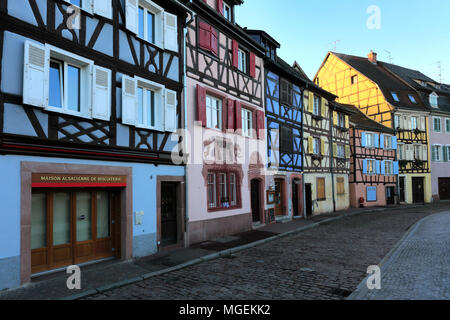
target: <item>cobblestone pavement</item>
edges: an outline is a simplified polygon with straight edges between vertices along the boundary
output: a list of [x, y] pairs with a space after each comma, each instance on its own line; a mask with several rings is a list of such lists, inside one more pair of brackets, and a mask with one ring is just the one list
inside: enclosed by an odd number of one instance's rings
[[239, 252], [226, 258], [222, 258], [193, 266], [89, 297], [88, 299], [164, 299], [175, 300], [184, 299], [207, 300], [222, 299], [226, 300], [241, 299], [255, 299], [259, 300], [280, 299], [345, 299], [366, 276], [367, 266], [378, 264], [383, 258], [413, 224], [432, 213], [449, 209], [449, 207], [435, 207], [428, 206], [421, 208], [381, 212], [351, 216], [272, 242]]
[[381, 269], [381, 290], [369, 290], [362, 284], [361, 291], [352, 298], [356, 299], [397, 300], [425, 300], [450, 299], [450, 211], [428, 217], [421, 221], [393, 252], [383, 265]]

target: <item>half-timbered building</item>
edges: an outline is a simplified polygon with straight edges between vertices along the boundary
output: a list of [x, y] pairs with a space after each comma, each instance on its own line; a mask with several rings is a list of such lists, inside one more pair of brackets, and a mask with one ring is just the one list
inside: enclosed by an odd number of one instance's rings
[[355, 208], [360, 207], [383, 206], [396, 203], [397, 187], [397, 180], [399, 171], [398, 162], [396, 158], [397, 142], [397, 138], [394, 130], [383, 125], [369, 118], [357, 108], [353, 106], [353, 111], [350, 117], [350, 142], [351, 150], [349, 186], [350, 188], [350, 205]]
[[1, 187], [3, 212], [0, 227], [0, 288], [11, 288], [30, 281], [31, 276], [70, 265], [110, 258], [128, 259], [155, 253], [163, 246], [182, 243], [184, 236], [184, 182], [185, 168], [172, 160], [174, 154], [181, 156], [176, 132], [183, 124], [182, 94], [183, 90], [183, 31], [188, 12], [180, 3], [170, 0], [1, 0], [0, 5], [0, 64], [1, 70], [0, 117], [0, 172], [4, 182]]
[[275, 192], [274, 197], [274, 202], [267, 205], [268, 210], [273, 210], [273, 214], [277, 220], [295, 217], [303, 217], [303, 168], [302, 163], [303, 159], [302, 144], [302, 90], [310, 80], [277, 56], [277, 49], [281, 46], [278, 42], [265, 32], [260, 30], [245, 30], [250, 36], [265, 48], [265, 111], [267, 127], [267, 165], [266, 190]]
[[263, 48], [249, 37], [234, 21], [235, 6], [242, 4], [243, 0], [194, 0], [185, 2], [195, 13], [195, 19], [188, 27], [186, 39], [187, 107], [187, 131], [190, 137], [189, 160], [187, 166], [188, 233], [190, 243], [200, 242], [234, 233], [250, 230], [254, 221], [263, 221], [265, 204], [264, 186], [265, 138], [264, 132], [263, 81], [264, 77]]
[[389, 70], [389, 65], [377, 60], [377, 53], [371, 52], [367, 58], [329, 52], [314, 78], [316, 84], [338, 96], [338, 102], [357, 106], [362, 112], [370, 118], [387, 127], [395, 129], [398, 142], [399, 176], [399, 200], [403, 203], [428, 203], [432, 201], [429, 148], [428, 117], [429, 112], [420, 95], [413, 87]]
[[337, 97], [314, 84], [309, 84], [303, 93], [304, 104], [303, 117], [303, 137], [304, 159], [303, 163], [305, 190], [305, 209], [307, 217], [318, 214], [331, 212], [348, 208], [348, 180], [350, 155], [349, 151], [348, 122], [348, 111], [333, 100]]

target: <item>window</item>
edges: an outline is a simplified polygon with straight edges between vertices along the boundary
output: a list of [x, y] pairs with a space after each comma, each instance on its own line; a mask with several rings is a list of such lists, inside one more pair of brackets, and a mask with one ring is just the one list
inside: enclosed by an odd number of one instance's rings
[[447, 145], [444, 149], [444, 155], [445, 161], [450, 162], [450, 145]]
[[411, 117], [411, 130], [415, 130], [418, 129], [417, 122], [417, 117], [413, 117], [415, 116]]
[[225, 18], [227, 20], [231, 22], [232, 20], [232, 10], [231, 8], [227, 3], [223, 2], [223, 15]]
[[317, 201], [322, 201], [326, 200], [326, 195], [325, 182], [325, 178], [317, 178]]
[[207, 183], [208, 209], [225, 209], [234, 208], [240, 205], [238, 197], [238, 192], [239, 192], [237, 179], [238, 175], [234, 172], [209, 172], [207, 178]]
[[391, 92], [392, 96], [394, 100], [394, 101], [399, 102], [400, 101], [398, 96], [396, 92]]
[[77, 66], [61, 61], [52, 58], [50, 61], [49, 94], [49, 107], [58, 108], [67, 112], [73, 112], [77, 113], [81, 112], [80, 100], [81, 94], [81, 68]]
[[377, 173], [376, 166], [376, 160], [366, 160], [367, 166], [367, 168], [366, 173], [370, 175], [371, 174], [375, 174]]
[[343, 114], [338, 114], [338, 126], [342, 128], [345, 128], [345, 115]]
[[250, 137], [252, 137], [253, 123], [253, 114], [251, 110], [249, 110], [242, 108], [241, 112], [242, 114], [242, 132], [243, 136]]
[[400, 128], [400, 117], [397, 115], [395, 115], [394, 118], [394, 129], [396, 129]]
[[216, 200], [216, 187], [215, 174], [213, 173], [209, 173], [208, 176], [208, 208], [216, 208], [217, 205]]
[[[378, 135], [373, 133], [364, 133], [362, 137], [363, 142], [362, 143], [363, 147], [372, 148], [376, 148], [378, 147], [377, 138], [378, 140]], [[364, 141], [364, 135], [365, 137], [365, 144]]]
[[367, 202], [373, 202], [377, 201], [377, 188], [375, 187], [366, 187], [366, 198]]
[[408, 95], [408, 96], [410, 100], [413, 104], [417, 104], [415, 97], [411, 94]]
[[345, 158], [345, 146], [341, 144], [338, 144], [337, 147], [337, 157], [340, 158]]
[[246, 73], [248, 72], [247, 63], [247, 52], [243, 51], [242, 49], [238, 49], [238, 68], [241, 72]]
[[283, 79], [280, 79], [280, 97], [281, 103], [286, 105], [288, 106], [292, 106], [293, 96], [293, 88], [291, 83]]
[[433, 128], [434, 132], [441, 132], [441, 118], [439, 117], [433, 117]]
[[351, 83], [352, 85], [357, 84], [358, 80], [358, 76], [356, 75], [355, 75], [351, 77]]
[[314, 100], [313, 113], [314, 115], [319, 116], [321, 114], [320, 111], [320, 99], [319, 97], [314, 95]]
[[442, 156], [441, 158], [442, 152], [442, 146], [440, 145], [433, 145], [432, 148], [432, 161], [437, 162], [443, 161], [442, 160]]
[[418, 144], [415, 144], [414, 147], [414, 159], [417, 160], [423, 160], [424, 158], [423, 153], [422, 149], [423, 151], [422, 145]]
[[156, 28], [155, 21], [155, 14], [147, 9], [141, 6], [139, 6], [139, 24], [138, 35], [143, 39], [152, 43], [155, 43]]
[[392, 147], [392, 143], [393, 137], [391, 136], [386, 136], [385, 134], [384, 139], [384, 149], [391, 150], [393, 146]]
[[210, 52], [217, 56], [218, 54], [218, 31], [210, 25], [202, 21], [199, 21], [198, 26], [198, 46], [202, 49]]
[[398, 144], [397, 154], [398, 160], [406, 160], [406, 152], [405, 145], [403, 144]]
[[345, 179], [342, 177], [338, 177], [336, 178], [337, 182], [337, 194], [340, 195], [344, 195], [345, 193]]
[[284, 126], [281, 127], [280, 136], [280, 142], [281, 140], [280, 147], [280, 151], [283, 153], [292, 153], [293, 151], [293, 139], [292, 128]]
[[155, 91], [147, 89], [143, 87], [138, 87], [138, 101], [137, 124], [138, 126], [149, 127], [155, 127], [155, 120], [156, 116], [155, 114], [156, 110], [155, 103]]
[[450, 133], [450, 119], [448, 118], [445, 119], [446, 127], [446, 133]]
[[438, 96], [437, 94], [433, 92], [434, 93], [430, 94], [429, 98], [429, 102], [430, 104], [433, 108], [437, 108], [438, 106]]
[[319, 138], [313, 138], [313, 154], [316, 155], [320, 155], [321, 153], [321, 139]]
[[222, 101], [214, 97], [207, 95], [206, 98], [206, 103], [207, 123], [207, 127], [215, 129], [222, 130]]
[[81, 8], [82, 6], [82, 0], [69, 0], [70, 3]]
[[394, 173], [394, 165], [393, 161], [384, 161], [384, 167], [385, 165], [384, 171], [385, 175], [393, 175]]

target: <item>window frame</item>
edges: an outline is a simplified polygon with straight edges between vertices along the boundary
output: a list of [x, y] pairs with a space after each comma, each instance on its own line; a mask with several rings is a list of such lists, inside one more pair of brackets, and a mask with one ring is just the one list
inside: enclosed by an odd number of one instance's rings
[[[242, 207], [241, 203], [242, 203], [240, 196], [241, 187], [239, 181], [239, 175], [237, 171], [233, 170], [213, 169], [207, 170], [207, 208], [208, 212], [214, 212], [230, 210], [234, 210], [238, 209]], [[212, 190], [214, 194], [214, 199], [210, 199], [210, 190]], [[225, 188], [223, 187], [224, 183], [221, 177], [225, 177]], [[222, 199], [223, 191], [224, 191], [227, 197]], [[230, 183], [234, 180], [234, 184]], [[210, 179], [211, 176], [214, 179]], [[231, 198], [233, 195], [234, 199]], [[229, 200], [227, 201], [222, 201], [223, 200]], [[233, 179], [230, 178], [233, 176]], [[221, 205], [225, 204], [225, 206]]]
[[414, 116], [412, 116], [410, 117], [411, 121], [411, 128], [409, 129], [414, 130], [418, 129], [418, 117]]
[[358, 83], [358, 75], [355, 75], [351, 76], [351, 84], [354, 85]]
[[429, 95], [429, 100], [430, 106], [434, 108], [438, 108], [439, 106], [438, 100], [439, 96], [434, 92]]
[[[433, 132], [440, 133], [442, 133], [442, 122], [441, 117], [434, 116], [432, 117], [433, 121]], [[436, 120], [439, 119], [439, 130], [436, 130]]]
[[337, 193], [337, 195], [344, 195], [346, 194], [345, 187], [345, 178], [343, 177], [336, 177]]
[[[241, 72], [247, 75], [249, 74], [249, 52], [241, 47], [239, 47], [238, 50], [238, 67], [237, 69]], [[245, 58], [245, 65], [244, 63], [243, 65], [244, 60], [241, 58]], [[243, 70], [244, 68], [245, 66], [245, 70]]]
[[[394, 170], [394, 161], [390, 160], [385, 160], [384, 164], [385, 166], [384, 170], [385, 174], [385, 175], [390, 176], [395, 175]], [[389, 169], [390, 169], [389, 171], [391, 172], [387, 172], [387, 166], [389, 163]]]
[[394, 101], [396, 102], [400, 102], [399, 96], [398, 96], [397, 92], [391, 91], [391, 95]]
[[[318, 156], [322, 155], [321, 154], [321, 138], [315, 137], [313, 137], [313, 151], [312, 149], [313, 153], [311, 154]], [[316, 147], [316, 142], [318, 142], [318, 143], [317, 150], [318, 148], [317, 153], [315, 149]]]
[[[443, 145], [441, 144], [433, 144], [432, 147], [432, 162], [443, 162]], [[433, 150], [435, 148], [437, 148], [438, 152], [434, 153]], [[435, 157], [436, 153], [438, 156], [438, 158]], [[434, 157], [434, 161], [433, 159]]]
[[445, 132], [448, 134], [450, 134], [450, 118], [445, 118]]
[[[165, 106], [164, 95], [165, 86], [161, 84], [139, 77], [135, 77], [137, 84], [137, 89], [142, 88], [148, 91], [154, 91], [155, 115], [155, 125], [153, 126], [143, 124], [139, 124], [137, 120], [138, 116], [137, 110], [136, 108], [135, 120], [135, 127], [145, 129], [149, 129], [164, 132], [164, 115], [165, 111], [164, 110]], [[136, 92], [136, 99], [138, 99], [138, 92]], [[140, 101], [136, 101], [138, 102], [136, 106], [137, 109]], [[159, 124], [157, 120], [161, 121]]]
[[[339, 144], [338, 142], [337, 147], [337, 152], [336, 157], [341, 159], [345, 159], [345, 145], [343, 144]], [[340, 151], [339, 153], [340, 147], [342, 150], [342, 155], [340, 155]]]
[[[375, 159], [366, 159], [367, 162], [366, 175], [377, 175], [376, 161], [378, 161]], [[373, 163], [373, 166], [370, 167], [374, 170], [370, 172], [369, 171], [369, 163]]]
[[[384, 139], [383, 144], [385, 150], [393, 150], [393, 136], [389, 135], [384, 135]], [[386, 141], [390, 141], [388, 143], [388, 146], [386, 146]]]
[[[224, 108], [223, 103], [223, 98], [219, 97], [218, 97], [207, 92], [205, 101], [206, 107], [206, 128], [215, 130], [219, 131], [223, 131], [223, 112]], [[217, 120], [218, 126], [218, 128], [212, 127], [210, 121], [209, 123], [208, 111], [214, 109], [212, 106], [208, 105], [208, 97], [210, 101], [211, 100], [214, 100], [218, 102], [220, 102], [219, 103], [215, 111], [220, 119]]]
[[[314, 94], [313, 107], [313, 115], [316, 116], [321, 116], [321, 98], [319, 96], [315, 95]], [[316, 106], [317, 108], [317, 114], [316, 111]]]
[[[326, 179], [322, 177], [317, 177], [316, 180], [316, 201], [326, 201]], [[323, 181], [323, 196], [321, 199], [319, 196], [319, 181]]]
[[411, 103], [416, 104], [417, 104], [417, 100], [415, 98], [412, 94], [408, 94], [408, 97]]
[[241, 108], [242, 128], [242, 135], [245, 137], [252, 138], [253, 136], [254, 123], [253, 122], [253, 111], [249, 109], [243, 107]]
[[[229, 4], [224, 1], [223, 0], [222, 8], [223, 16], [227, 21], [232, 22], [233, 22], [233, 15], [232, 8]], [[229, 9], [229, 13], [230, 15], [228, 19], [225, 15], [225, 14], [227, 6]]]
[[[63, 82], [60, 86], [63, 86], [62, 92], [61, 90], [63, 103], [62, 108], [49, 105], [50, 97], [44, 108], [44, 110], [76, 116], [93, 120], [91, 107], [92, 103], [92, 79], [91, 74], [93, 71], [94, 65], [93, 61], [77, 55], [70, 52], [45, 43], [45, 49], [48, 53], [50, 60], [58, 60], [66, 65], [71, 65], [80, 68], [79, 87], [79, 105], [80, 111], [69, 110], [67, 104], [67, 85], [64, 89], [63, 85], [67, 83], [67, 73], [64, 66], [64, 75], [62, 76]], [[48, 80], [48, 98], [50, 95], [50, 65], [49, 63], [46, 76]]]
[[[161, 49], [164, 49], [164, 9], [155, 3], [151, 1], [147, 0], [137, 0], [137, 32], [136, 37], [151, 44], [156, 46]], [[154, 36], [155, 38], [154, 42], [148, 40], [148, 36], [147, 15], [147, 11], [153, 14], [155, 18], [154, 24], [155, 32]], [[144, 22], [143, 20], [144, 28], [144, 37], [141, 37], [139, 28], [140, 26], [140, 20], [139, 13], [141, 6], [144, 10]]]

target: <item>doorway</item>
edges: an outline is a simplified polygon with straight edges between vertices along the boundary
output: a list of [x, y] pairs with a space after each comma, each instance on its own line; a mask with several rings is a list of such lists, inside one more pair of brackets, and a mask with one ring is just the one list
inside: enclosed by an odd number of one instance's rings
[[450, 200], [450, 178], [439, 178], [438, 183], [439, 181], [439, 196], [441, 200]]
[[412, 181], [413, 202], [414, 203], [424, 203], [424, 178], [422, 177], [414, 177], [413, 176]]
[[305, 184], [305, 201], [306, 213], [306, 217], [311, 217], [312, 215], [312, 186], [310, 183], [306, 183], [308, 184]]
[[395, 204], [395, 196], [394, 198], [395, 192], [395, 187], [386, 187], [386, 201], [387, 205], [391, 205]]
[[42, 190], [37, 189], [32, 191], [31, 226], [31, 272], [36, 273], [67, 266], [114, 256], [120, 257], [120, 192], [116, 191], [100, 189], [88, 189]]
[[260, 181], [256, 179], [252, 180], [251, 181], [251, 200], [252, 220], [254, 222], [260, 222], [261, 218], [260, 217], [260, 209], [261, 211], [260, 204]]
[[299, 208], [299, 197], [300, 199], [299, 189], [300, 179], [297, 179], [297, 178], [292, 181], [292, 200], [293, 212], [293, 216], [297, 217], [300, 215]]
[[399, 180], [399, 192], [400, 202], [405, 202], [405, 177], [400, 177]]
[[178, 184], [171, 182], [162, 182], [161, 185], [161, 245], [166, 246], [170, 245], [177, 244], [178, 240], [178, 213], [177, 188]]
[[284, 208], [283, 204], [284, 200], [284, 191], [285, 193], [284, 186], [284, 180], [282, 179], [275, 179], [275, 216], [283, 216], [284, 214]]

